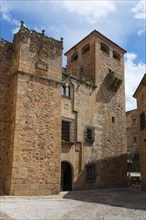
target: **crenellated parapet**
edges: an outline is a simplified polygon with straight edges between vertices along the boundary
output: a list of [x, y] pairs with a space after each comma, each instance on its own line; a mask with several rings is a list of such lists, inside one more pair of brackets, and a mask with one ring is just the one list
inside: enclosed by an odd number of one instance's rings
[[43, 30], [42, 29], [42, 33], [37, 32], [34, 30], [29, 29], [25, 27], [24, 22], [21, 21], [21, 24], [20, 29], [14, 36], [14, 54], [15, 70], [12, 72], [19, 71], [20, 71], [39, 76], [59, 81], [61, 80], [61, 73], [62, 75], [61, 68], [62, 58], [63, 42], [63, 38], [59, 39], [61, 40], [56, 40], [52, 38], [45, 35], [45, 31]]
[[25, 43], [28, 43], [29, 39], [30, 41], [30, 45], [29, 49], [31, 53], [39, 51], [40, 57], [42, 54], [42, 50], [43, 52], [43, 56], [48, 57], [51, 59], [54, 59], [56, 55], [57, 56], [61, 56], [63, 48], [63, 38], [59, 41], [45, 35], [45, 30], [42, 30], [42, 33], [37, 32], [34, 30], [29, 29], [24, 26], [24, 22], [22, 20], [21, 23], [20, 30], [14, 36], [14, 41]]
[[12, 43], [11, 43], [8, 41], [2, 38], [0, 38], [0, 46], [12, 47]]

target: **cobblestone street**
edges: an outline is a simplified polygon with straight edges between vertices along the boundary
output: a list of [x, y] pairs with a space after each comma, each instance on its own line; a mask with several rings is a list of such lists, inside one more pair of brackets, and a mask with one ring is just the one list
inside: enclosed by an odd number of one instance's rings
[[146, 193], [142, 192], [138, 186], [134, 186], [127, 188], [106, 189], [102, 189], [91, 191], [82, 191], [62, 192], [58, 195], [50, 196], [24, 197], [8, 196], [1, 196], [1, 214], [0, 219], [5, 220], [62, 220], [74, 219], [107, 220], [146, 220]]

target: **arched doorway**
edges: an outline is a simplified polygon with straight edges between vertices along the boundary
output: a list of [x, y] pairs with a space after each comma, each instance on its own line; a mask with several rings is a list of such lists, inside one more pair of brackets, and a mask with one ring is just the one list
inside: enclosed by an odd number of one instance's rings
[[61, 163], [61, 191], [71, 191], [72, 189], [72, 170], [71, 166], [68, 162], [64, 161], [62, 162]]

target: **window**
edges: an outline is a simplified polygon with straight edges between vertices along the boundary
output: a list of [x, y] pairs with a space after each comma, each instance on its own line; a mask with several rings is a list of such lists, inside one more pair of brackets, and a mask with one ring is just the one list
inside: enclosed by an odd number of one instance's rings
[[75, 52], [71, 57], [71, 61], [73, 62], [78, 59], [78, 52]]
[[96, 177], [96, 165], [92, 163], [91, 164], [87, 164], [86, 167], [86, 180], [91, 181], [95, 181]]
[[145, 115], [145, 113], [143, 111], [140, 115], [140, 129], [142, 130], [146, 128]]
[[92, 128], [87, 127], [86, 141], [89, 142], [93, 142], [94, 140], [94, 129]]
[[62, 140], [67, 141], [69, 142], [70, 140], [70, 122], [66, 121], [62, 121]]
[[136, 143], [137, 143], [137, 137], [135, 135], [133, 138], [133, 142]]
[[102, 43], [101, 44], [101, 50], [106, 53], [109, 54], [109, 48], [106, 44]]
[[115, 123], [115, 117], [112, 117], [112, 123]]
[[82, 49], [82, 55], [86, 53], [90, 50], [90, 44], [89, 43], [85, 45]]
[[119, 53], [115, 51], [113, 51], [113, 58], [117, 59], [119, 62], [121, 58]]
[[65, 95], [66, 92], [64, 91], [66, 90], [64, 85], [63, 87], [62, 85], [62, 95]]
[[70, 86], [64, 86], [63, 84], [62, 89], [62, 96], [70, 97]]

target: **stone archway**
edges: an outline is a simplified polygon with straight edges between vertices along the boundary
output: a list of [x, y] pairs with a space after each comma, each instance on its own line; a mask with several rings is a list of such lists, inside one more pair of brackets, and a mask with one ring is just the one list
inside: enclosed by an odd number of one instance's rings
[[70, 164], [68, 162], [64, 161], [62, 162], [61, 163], [61, 191], [71, 191], [72, 189], [72, 168]]

